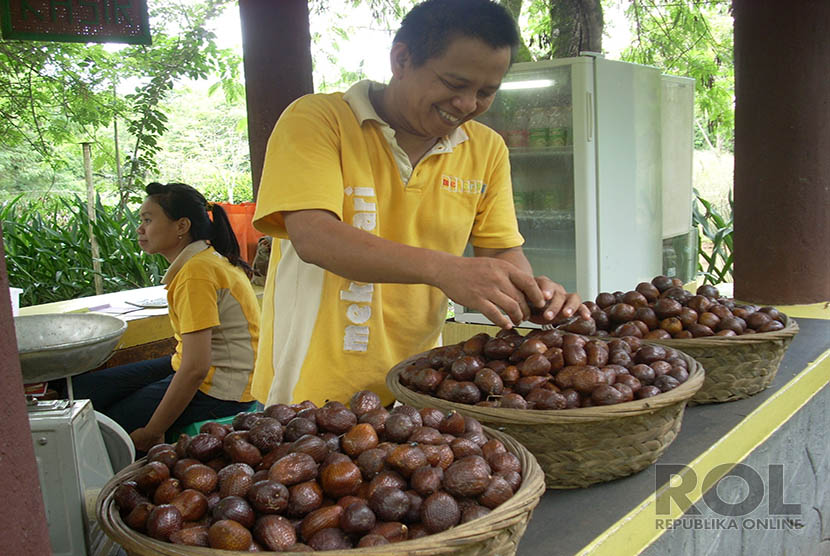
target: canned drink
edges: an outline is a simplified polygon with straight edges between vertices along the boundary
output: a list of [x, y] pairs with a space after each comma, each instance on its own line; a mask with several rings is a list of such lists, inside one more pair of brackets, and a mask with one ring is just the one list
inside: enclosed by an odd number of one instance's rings
[[548, 146], [549, 142], [548, 135], [548, 129], [543, 127], [539, 128], [531, 128], [528, 132], [528, 146], [533, 147], [544, 147]]
[[548, 116], [544, 108], [539, 107], [532, 109], [528, 129], [528, 145], [531, 147], [544, 147], [548, 146]]
[[507, 146], [512, 148], [519, 147], [527, 147], [529, 142], [528, 135], [528, 130], [524, 129], [511, 129], [505, 131], [503, 135]]
[[23, 289], [14, 287], [9, 287], [10, 296], [12, 307], [12, 312], [13, 316], [18, 316], [20, 307], [20, 297], [23, 292]]
[[568, 143], [568, 128], [564, 127], [558, 127], [556, 128], [551, 128], [549, 131], [549, 146], [566, 146]]

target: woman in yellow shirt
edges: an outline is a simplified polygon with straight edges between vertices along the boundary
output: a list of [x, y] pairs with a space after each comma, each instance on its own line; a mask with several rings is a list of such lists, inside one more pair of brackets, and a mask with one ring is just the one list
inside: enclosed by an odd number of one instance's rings
[[201, 193], [189, 185], [151, 183], [146, 188], [147, 196], [140, 210], [140, 224], [137, 230], [139, 248], [150, 254], [162, 254], [171, 264], [162, 280], [166, 287], [170, 321], [177, 341], [175, 353], [171, 356], [119, 366], [73, 377], [75, 397], [91, 399], [94, 408], [115, 420], [129, 433], [137, 449], [143, 451], [164, 440], [164, 433], [172, 426], [181, 427], [196, 421], [226, 417], [249, 409], [255, 402], [251, 392], [252, 373], [259, 339], [259, 305], [249, 279], [250, 267], [239, 257], [239, 246], [224, 210], [219, 206], [207, 202]]

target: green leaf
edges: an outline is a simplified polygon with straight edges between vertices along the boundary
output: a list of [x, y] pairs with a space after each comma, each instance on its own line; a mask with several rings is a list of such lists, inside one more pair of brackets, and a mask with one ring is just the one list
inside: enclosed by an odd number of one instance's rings
[[[693, 205], [693, 220], [699, 231], [698, 242], [698, 252], [701, 261], [698, 268], [707, 283], [720, 283], [731, 279], [733, 252], [732, 254], [733, 226], [731, 191], [729, 192], [730, 206], [730, 213], [726, 215], [721, 215], [713, 204], [700, 196], [699, 192], [695, 188], [694, 192], [695, 198]], [[698, 204], [704, 207], [705, 211], [699, 209]], [[709, 243], [704, 242], [705, 238]], [[712, 252], [707, 252], [708, 248]]]
[[[7, 270], [11, 284], [23, 288], [22, 305], [38, 304], [95, 294], [92, 277], [94, 273], [88, 234], [89, 221], [85, 202], [76, 197], [72, 199], [60, 199], [50, 212], [49, 222], [40, 213], [45, 206], [40, 204], [24, 204], [21, 198], [0, 208], [7, 259]], [[147, 256], [138, 248], [133, 234], [138, 220], [136, 209], [105, 206], [97, 196], [95, 207], [96, 220], [93, 228], [99, 241], [101, 270], [106, 292], [158, 285], [166, 265], [160, 265], [158, 256]]]

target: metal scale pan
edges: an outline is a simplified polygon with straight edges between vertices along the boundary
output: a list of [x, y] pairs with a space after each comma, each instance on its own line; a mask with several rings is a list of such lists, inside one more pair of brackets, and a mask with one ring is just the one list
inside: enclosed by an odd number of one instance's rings
[[116, 554], [119, 548], [105, 536], [95, 521], [94, 505], [99, 491], [114, 474], [112, 453], [115, 449], [132, 461], [134, 452], [129, 436], [116, 423], [102, 417], [100, 421], [89, 400], [73, 400], [70, 377], [98, 367], [111, 356], [127, 327], [126, 322], [114, 316], [92, 313], [19, 316], [14, 318], [23, 383], [34, 383], [67, 378], [69, 399], [40, 402], [31, 399], [28, 404], [30, 425], [46, 512], [53, 554], [69, 556]]
[[127, 327], [126, 322], [114, 316], [92, 313], [79, 314], [51, 314], [20, 316], [14, 318], [21, 369], [24, 383], [44, 382], [73, 376], [98, 367], [109, 359]]

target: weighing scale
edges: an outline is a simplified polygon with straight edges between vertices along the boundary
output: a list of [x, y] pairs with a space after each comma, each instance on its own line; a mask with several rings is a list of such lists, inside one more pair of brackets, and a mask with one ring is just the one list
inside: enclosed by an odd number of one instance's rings
[[14, 317], [23, 383], [36, 383], [66, 378], [68, 399], [42, 401], [27, 395], [28, 415], [53, 554], [63, 556], [111, 555], [119, 553], [120, 547], [107, 537], [95, 520], [95, 504], [99, 491], [116, 472], [133, 461], [135, 454], [131, 440], [123, 429], [110, 419], [94, 410], [90, 401], [73, 399], [71, 377], [98, 367], [110, 357], [126, 328], [126, 322], [114, 316], [91, 313], [79, 314], [51, 314]]

